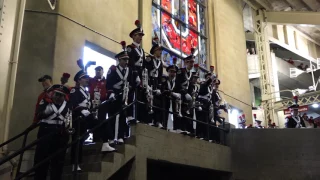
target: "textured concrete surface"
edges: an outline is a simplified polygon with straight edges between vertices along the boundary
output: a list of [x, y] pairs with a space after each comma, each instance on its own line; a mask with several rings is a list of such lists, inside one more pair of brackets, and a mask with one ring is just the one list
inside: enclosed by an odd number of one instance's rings
[[[221, 93], [221, 96], [231, 105], [243, 111], [247, 116], [247, 122], [251, 124], [251, 103], [250, 88], [248, 78], [248, 71], [247, 62], [246, 47], [242, 9], [242, 1], [238, 0], [228, 0], [226, 1], [217, 0], [210, 2], [214, 9], [215, 41], [216, 57], [215, 64], [217, 73], [221, 82], [220, 89], [225, 93]], [[228, 97], [232, 95], [232, 98]]]
[[233, 173], [235, 179], [256, 180], [279, 180], [281, 179], [285, 180], [292, 179], [296, 180], [319, 179], [320, 177], [320, 154], [319, 150], [320, 144], [318, 137], [320, 131], [316, 129], [248, 129], [246, 130], [232, 130], [230, 135], [232, 140], [231, 141]]
[[135, 177], [134, 175], [135, 179], [144, 180], [146, 179], [147, 165], [147, 159], [160, 160], [167, 161], [172, 163], [181, 164], [216, 170], [222, 171], [231, 172], [231, 149], [228, 147], [203, 141], [178, 134], [172, 133], [145, 125], [139, 124], [135, 127], [136, 147]]

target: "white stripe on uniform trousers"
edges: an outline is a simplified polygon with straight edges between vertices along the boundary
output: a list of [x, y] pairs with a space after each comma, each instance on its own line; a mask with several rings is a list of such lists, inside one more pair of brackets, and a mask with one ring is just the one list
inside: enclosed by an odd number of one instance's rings
[[115, 128], [115, 135], [114, 140], [117, 140], [118, 138], [119, 123], [119, 120], [120, 114], [118, 114], [117, 116], [116, 114]]

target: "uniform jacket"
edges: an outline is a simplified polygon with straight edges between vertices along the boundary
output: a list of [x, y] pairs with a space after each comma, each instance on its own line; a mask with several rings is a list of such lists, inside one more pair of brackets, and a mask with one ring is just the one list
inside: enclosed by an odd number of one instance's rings
[[144, 68], [145, 68], [148, 70], [149, 84], [153, 86], [153, 89], [160, 89], [161, 84], [161, 80], [163, 73], [163, 65], [161, 59], [157, 60], [156, 58], [152, 56], [148, 56], [144, 64]]
[[[139, 49], [136, 45], [133, 44], [131, 44], [127, 46], [127, 52], [130, 58], [129, 60], [128, 67], [133, 68], [137, 66], [141, 66], [142, 68], [143, 64], [143, 61], [145, 61], [145, 56], [144, 51], [141, 47], [140, 45]], [[140, 62], [140, 57], [142, 57], [142, 59]]]
[[[45, 98], [40, 101], [39, 106], [37, 113], [37, 119], [39, 119], [39, 121], [44, 120], [42, 121], [48, 120], [52, 120], [61, 121], [65, 122], [65, 120], [60, 118], [59, 116], [53, 116], [52, 115], [57, 114], [56, 113], [53, 108], [54, 105], [59, 112], [60, 112], [59, 114], [63, 116], [65, 118], [69, 110], [71, 110], [71, 106], [70, 102], [65, 101], [65, 106], [60, 111], [60, 107], [63, 106], [63, 102], [61, 105], [55, 104], [53, 103], [51, 99], [50, 99]], [[51, 117], [51, 115], [53, 118], [49, 118]], [[44, 123], [46, 123], [45, 121]]]
[[[297, 123], [293, 117], [292, 116], [288, 116], [287, 118], [286, 116], [286, 120], [285, 127], [288, 128], [296, 128]], [[300, 123], [301, 127], [305, 127], [305, 124], [301, 117], [299, 116], [296, 117], [297, 120], [301, 119], [300, 120]], [[298, 119], [297, 117], [298, 117], [299, 117]]]
[[37, 117], [38, 107], [39, 109], [39, 104], [43, 99], [47, 99], [51, 98], [51, 93], [46, 91], [48, 90], [47, 89], [42, 92], [41, 93], [38, 97], [36, 104], [35, 111], [34, 115], [33, 122], [36, 123], [39, 121]]
[[83, 87], [82, 87], [76, 86], [78, 87], [73, 87], [70, 92], [70, 99], [72, 110], [73, 108], [74, 115], [80, 115], [80, 112], [83, 110], [88, 110], [91, 108], [90, 95], [88, 91]]
[[178, 70], [177, 75], [177, 83], [180, 87], [181, 94], [184, 95], [188, 92], [188, 90], [191, 78], [192, 78], [192, 72], [187, 70], [186, 68], [182, 68]]
[[100, 94], [100, 100], [101, 102], [105, 101], [107, 97], [106, 80], [104, 77], [101, 79], [99, 79], [95, 77], [94, 78], [90, 78], [89, 83], [89, 91], [91, 100], [94, 100], [95, 95], [94, 97], [95, 92]]
[[180, 89], [178, 85], [177, 87], [177, 82], [175, 77], [174, 79], [170, 81], [168, 77], [167, 80], [163, 82], [162, 83], [161, 87], [161, 91], [166, 98], [172, 97], [171, 96], [171, 92], [179, 93], [180, 91]]
[[106, 88], [108, 89], [108, 93], [115, 93], [116, 95], [122, 93], [123, 93], [124, 84], [123, 81], [129, 82], [129, 86], [134, 87], [138, 87], [136, 86], [140, 85], [140, 78], [134, 73], [133, 72], [131, 68], [127, 67], [126, 67], [124, 72], [122, 72], [123, 69], [119, 66], [113, 66], [115, 65], [111, 66], [108, 72], [106, 82]]

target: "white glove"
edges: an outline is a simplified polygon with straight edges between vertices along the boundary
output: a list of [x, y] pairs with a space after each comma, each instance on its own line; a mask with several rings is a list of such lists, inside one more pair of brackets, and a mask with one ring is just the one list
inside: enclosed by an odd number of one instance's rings
[[176, 98], [177, 99], [181, 99], [181, 94], [172, 92], [172, 96]]
[[90, 112], [87, 110], [82, 110], [81, 113], [86, 117], [90, 115]]
[[191, 98], [190, 94], [187, 93], [185, 96], [185, 98], [187, 101], [191, 101], [192, 100], [192, 96]]
[[160, 95], [161, 93], [162, 92], [158, 89], [154, 90], [154, 91], [156, 95]]
[[111, 99], [116, 100], [115, 95], [114, 93], [111, 93], [109, 97], [109, 99]]
[[198, 107], [198, 111], [202, 111], [202, 107]]

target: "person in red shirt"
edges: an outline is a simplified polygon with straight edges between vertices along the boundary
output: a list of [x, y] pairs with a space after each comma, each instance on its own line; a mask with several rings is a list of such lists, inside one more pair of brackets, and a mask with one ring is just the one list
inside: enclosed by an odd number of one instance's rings
[[[108, 111], [108, 103], [105, 103], [101, 104], [102, 102], [107, 100], [106, 77], [105, 79], [104, 75], [103, 77], [104, 71], [103, 67], [99, 66], [98, 65], [95, 69], [95, 73], [96, 73], [95, 77], [89, 79], [89, 88], [90, 98], [92, 103], [92, 107], [97, 109], [97, 117], [99, 121], [103, 121], [106, 120], [106, 116]], [[97, 142], [103, 135], [98, 133], [94, 133], [93, 136], [93, 142]], [[106, 131], [110, 129], [112, 127], [109, 127], [108, 123], [105, 123], [105, 124], [102, 128], [106, 130]], [[105, 131], [100, 131], [103, 132]], [[113, 143], [112, 141], [111, 144]]]
[[52, 86], [52, 77], [48, 75], [45, 75], [43, 76], [38, 79], [38, 82], [41, 82], [44, 90], [41, 93], [38, 97], [36, 104], [35, 112], [34, 114], [33, 123], [37, 123], [38, 121], [36, 114], [36, 113], [38, 110], [39, 105], [41, 100], [46, 98], [50, 98], [50, 92], [46, 92], [48, 91], [46, 90]]

